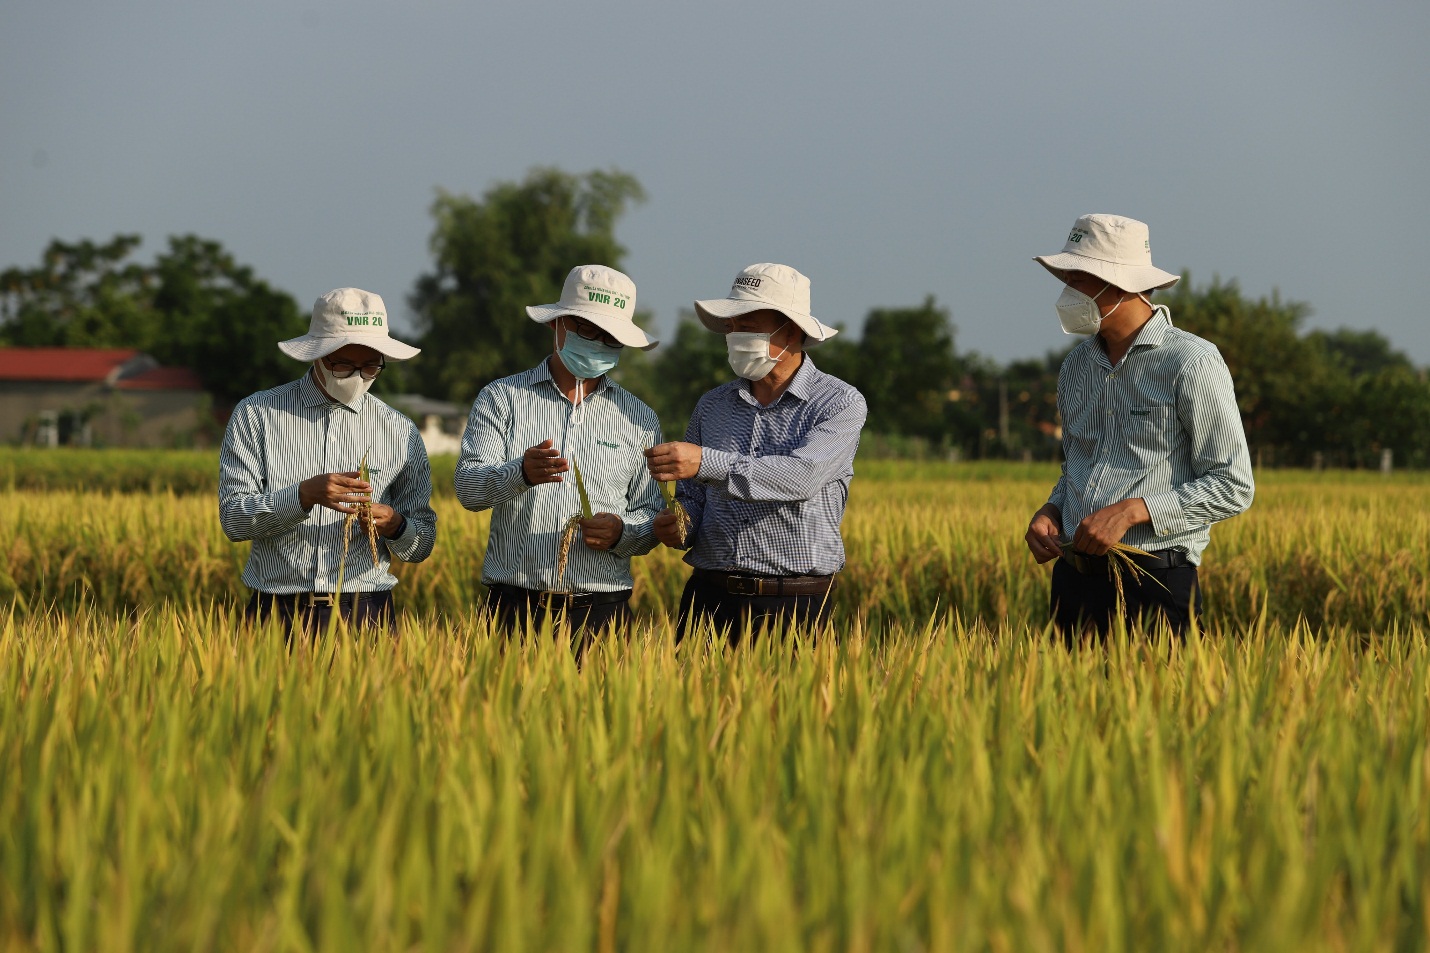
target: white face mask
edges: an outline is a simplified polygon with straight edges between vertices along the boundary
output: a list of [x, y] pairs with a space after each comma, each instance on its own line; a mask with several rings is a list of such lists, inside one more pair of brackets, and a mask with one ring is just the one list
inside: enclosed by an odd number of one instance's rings
[[[1103, 320], [1112, 315], [1126, 299], [1124, 295], [1106, 314], [1102, 314], [1094, 298], [1069, 286], [1065, 286], [1064, 290], [1055, 303], [1055, 307], [1064, 333], [1085, 335], [1097, 333]], [[1136, 296], [1150, 307], [1152, 302], [1140, 291]], [[1103, 288], [1098, 292], [1099, 296], [1109, 287], [1110, 283], [1105, 283]]]
[[360, 372], [356, 372], [350, 377], [343, 379], [336, 378], [321, 359], [313, 363], [323, 389], [334, 399], [349, 406], [354, 404], [372, 387], [373, 381], [364, 380]]
[[[778, 363], [779, 358], [771, 357], [769, 350], [773, 332], [732, 332], [726, 334], [728, 361], [733, 371], [742, 378], [753, 381], [761, 380], [769, 374]], [[785, 354], [788, 349], [782, 349], [781, 356]]]
[[[1103, 316], [1094, 298], [1070, 286], [1065, 286], [1063, 292], [1057, 300], [1055, 306], [1063, 332], [1072, 335], [1086, 335], [1098, 333]], [[1107, 288], [1105, 283], [1103, 290]]]

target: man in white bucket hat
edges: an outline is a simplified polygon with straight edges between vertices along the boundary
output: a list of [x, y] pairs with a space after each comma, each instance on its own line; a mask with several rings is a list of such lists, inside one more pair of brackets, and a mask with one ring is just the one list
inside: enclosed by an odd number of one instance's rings
[[[242, 579], [253, 592], [245, 614], [259, 621], [276, 612], [286, 624], [296, 621], [309, 631], [321, 631], [335, 610], [353, 624], [393, 626], [391, 557], [418, 563], [432, 553], [437, 519], [430, 505], [431, 482], [428, 457], [415, 424], [367, 391], [389, 360], [407, 360], [419, 350], [390, 337], [386, 310], [379, 295], [353, 288], [339, 288], [320, 297], [313, 307], [309, 333], [277, 344], [284, 354], [311, 365], [300, 379], [250, 396], [237, 405], [228, 423], [220, 455], [220, 522], [232, 541], [253, 541]], [[370, 520], [379, 538], [375, 558], [366, 533]], [[356, 528], [345, 523], [353, 512], [361, 512]], [[361, 480], [358, 469], [365, 459], [369, 477]]]
[[834, 579], [845, 563], [840, 526], [853, 472], [852, 463], [868, 408], [856, 388], [818, 369], [806, 351], [838, 333], [811, 315], [809, 278], [787, 265], [764, 263], [747, 267], [737, 274], [727, 298], [694, 302], [698, 316], [709, 330], [725, 335], [729, 362], [738, 379], [706, 393], [697, 404], [683, 441], [658, 445], [647, 452], [647, 464], [656, 480], [679, 480], [678, 497], [691, 521], [685, 534], [674, 513], [664, 512], [656, 521], [656, 533], [666, 545], [689, 550], [684, 560], [694, 568], [680, 601], [680, 633], [707, 620], [737, 642], [746, 628], [795, 618], [821, 627], [829, 620]]
[[1063, 429], [1064, 470], [1047, 503], [1034, 514], [1024, 539], [1039, 564], [1055, 559], [1050, 606], [1055, 624], [1071, 644], [1084, 629], [1105, 635], [1118, 611], [1117, 562], [1106, 555], [1118, 542], [1136, 546], [1150, 555], [1128, 554], [1140, 568], [1120, 570], [1125, 618], [1151, 622], [1163, 617], [1177, 636], [1183, 634], [1201, 608], [1197, 568], [1210, 538], [1210, 525], [1244, 511], [1252, 502], [1255, 483], [1230, 373], [1214, 344], [1173, 326], [1168, 307], [1151, 303], [1147, 294], [1177, 283], [1179, 277], [1152, 266], [1148, 228], [1144, 223], [1117, 215], [1089, 214], [1077, 219], [1061, 253], [1034, 258], [1066, 286], [1055, 307], [1065, 333], [1092, 335], [1068, 354], [1059, 373], [1058, 403]]
[[[588, 636], [611, 624], [630, 620], [631, 557], [649, 552], [656, 545], [651, 523], [663, 506], [660, 492], [643, 467], [642, 451], [661, 440], [656, 413], [608, 377], [626, 347], [650, 350], [658, 344], [633, 322], [637, 288], [627, 275], [603, 265], [582, 265], [569, 271], [558, 303], [527, 307], [529, 319], [552, 328], [552, 354], [535, 367], [487, 385], [473, 401], [455, 477], [456, 494], [466, 509], [494, 511], [482, 573], [494, 621], [508, 632], [562, 616]], [[594, 516], [580, 520], [576, 538], [563, 541], [567, 523], [583, 509], [571, 466], [579, 467]]]

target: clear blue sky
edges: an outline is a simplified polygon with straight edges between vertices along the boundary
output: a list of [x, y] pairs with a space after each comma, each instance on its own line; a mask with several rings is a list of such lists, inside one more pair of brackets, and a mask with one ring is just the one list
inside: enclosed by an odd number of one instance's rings
[[756, 3], [386, 2], [6, 0], [0, 17], [0, 266], [34, 264], [47, 241], [141, 232], [147, 258], [176, 232], [215, 238], [306, 307], [326, 289], [351, 284], [382, 293], [399, 320], [415, 277], [428, 266], [429, 205], [437, 187], [475, 195], [540, 163], [575, 171], [615, 166], [635, 174], [650, 194], [618, 227], [640, 300], [663, 332], [692, 298], [722, 295], [740, 266], [765, 259], [790, 263], [812, 277], [816, 316], [856, 327], [870, 307], [918, 303], [929, 292], [952, 309], [960, 346], [1006, 360], [1063, 346], [1052, 304], [1060, 289], [1029, 257], [1058, 250], [1076, 215], [1095, 210], [1148, 220], [1155, 263], [1169, 270], [1238, 279], [1245, 291], [1309, 302], [1312, 326], [1378, 327], [1420, 364], [1430, 364], [1424, 265], [1430, 221], [1430, 3], [1406, 2], [1125, 2], [948, 4]]

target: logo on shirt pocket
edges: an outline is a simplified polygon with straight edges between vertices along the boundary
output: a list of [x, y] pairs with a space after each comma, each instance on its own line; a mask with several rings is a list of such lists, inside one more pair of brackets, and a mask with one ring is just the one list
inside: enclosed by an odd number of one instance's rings
[[1145, 406], [1131, 408], [1125, 432], [1127, 444], [1142, 464], [1149, 465], [1160, 462], [1170, 453], [1173, 443], [1171, 407], [1165, 406]]

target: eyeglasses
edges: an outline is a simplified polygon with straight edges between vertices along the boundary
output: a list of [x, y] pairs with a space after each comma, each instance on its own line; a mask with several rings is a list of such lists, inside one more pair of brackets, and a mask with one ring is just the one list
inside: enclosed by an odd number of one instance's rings
[[597, 341], [611, 347], [620, 349], [624, 345], [611, 335], [593, 324], [581, 319], [575, 319], [567, 316], [567, 327], [585, 340]]
[[349, 379], [357, 372], [364, 380], [372, 381], [385, 369], [385, 363], [359, 365], [344, 361], [324, 362], [334, 377], [338, 379]]

